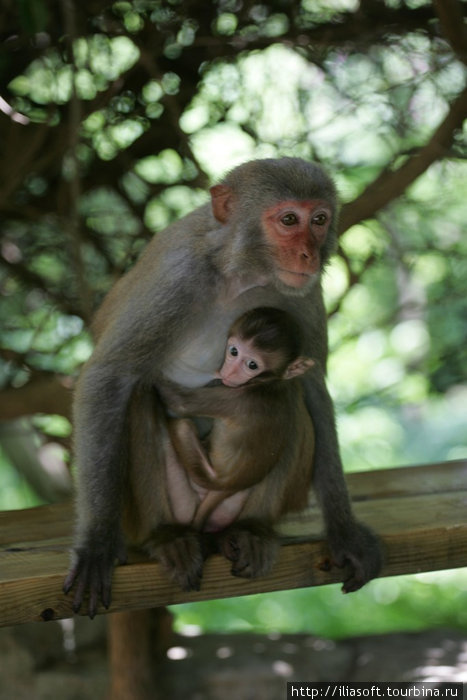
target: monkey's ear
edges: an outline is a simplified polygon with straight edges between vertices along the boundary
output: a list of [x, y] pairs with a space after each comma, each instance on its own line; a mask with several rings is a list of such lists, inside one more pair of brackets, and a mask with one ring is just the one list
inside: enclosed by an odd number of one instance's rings
[[232, 190], [229, 186], [220, 184], [221, 185], [216, 185], [210, 188], [212, 208], [213, 214], [218, 221], [225, 224], [229, 218], [234, 206], [234, 196]]
[[310, 358], [300, 356], [289, 365], [286, 369], [283, 375], [283, 379], [290, 379], [299, 376], [303, 374], [315, 364], [314, 360]]

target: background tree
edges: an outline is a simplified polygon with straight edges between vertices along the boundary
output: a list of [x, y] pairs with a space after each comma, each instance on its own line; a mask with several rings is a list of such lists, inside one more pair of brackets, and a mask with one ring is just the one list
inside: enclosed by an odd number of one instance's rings
[[205, 200], [205, 186], [235, 164], [253, 157], [295, 155], [319, 161], [334, 175], [342, 200], [339, 252], [325, 279], [332, 351], [330, 382], [337, 404], [344, 461], [348, 468], [403, 464], [467, 456], [467, 441], [460, 408], [466, 401], [467, 277], [465, 222], [465, 155], [462, 128], [467, 108], [465, 3], [457, 0], [430, 2], [410, 0], [273, 0], [266, 2], [246, 0], [139, 0], [111, 2], [100, 0], [4, 0], [0, 10], [1, 43], [0, 72], [0, 175], [1, 239], [0, 262], [0, 446], [1, 508], [30, 504], [12, 466], [23, 471], [43, 500], [60, 498], [69, 485], [55, 481], [52, 491], [41, 476], [41, 465], [55, 474], [68, 458], [70, 391], [80, 366], [92, 350], [87, 328], [91, 314], [110, 286], [133, 262], [151, 235]]

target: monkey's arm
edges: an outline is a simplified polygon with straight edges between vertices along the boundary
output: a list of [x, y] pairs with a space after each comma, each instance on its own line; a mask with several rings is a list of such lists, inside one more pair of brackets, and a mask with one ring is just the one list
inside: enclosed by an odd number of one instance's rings
[[243, 387], [233, 388], [220, 385], [188, 389], [171, 382], [165, 380], [158, 384], [158, 389], [164, 402], [171, 411], [180, 416], [196, 416], [214, 418], [230, 417], [235, 413], [244, 391]]
[[[90, 590], [89, 613], [92, 618], [96, 611], [99, 594], [105, 607], [110, 606], [110, 581], [115, 559], [126, 560], [120, 524], [121, 504], [125, 466], [124, 455], [127, 445], [122, 445], [121, 436], [124, 431], [125, 411], [135, 380], [133, 376], [115, 376], [111, 370], [99, 364], [91, 364], [82, 374], [75, 394], [74, 421], [75, 451], [78, 465], [77, 480], [77, 507], [78, 517], [72, 565], [64, 584], [64, 590], [67, 594], [76, 581], [76, 590], [73, 607], [75, 612], [79, 611], [86, 589]], [[104, 399], [113, 396], [112, 402]]]
[[[159, 367], [165, 359], [173, 342], [177, 341], [176, 329], [186, 323], [191, 293], [180, 280], [173, 280], [172, 285], [177, 287], [177, 302], [169, 311], [163, 308], [164, 295], [160, 291], [164, 284], [154, 268], [151, 279], [159, 293], [143, 288], [139, 278], [133, 280], [131, 285], [125, 280], [123, 289], [117, 285], [100, 315], [102, 332], [92, 357], [83, 370], [77, 388], [74, 404], [74, 436], [77, 470], [77, 524], [72, 562], [64, 584], [65, 593], [75, 588], [73, 608], [79, 610], [87, 593], [89, 593], [89, 616], [94, 617], [100, 598], [105, 607], [109, 606], [112, 573], [116, 559], [125, 560], [121, 523], [123, 505], [126, 495], [126, 478], [129, 466], [130, 432], [128, 422], [128, 409], [131, 397], [138, 383], [144, 380], [146, 387], [154, 374], [153, 367]], [[152, 308], [151, 326], [145, 318], [147, 305]], [[165, 282], [166, 293], [175, 295]]]
[[343, 567], [348, 564], [352, 572], [344, 582], [343, 589], [345, 593], [357, 590], [368, 581], [378, 575], [382, 562], [381, 551], [379, 541], [369, 528], [355, 520], [345, 480], [339, 451], [333, 404], [326, 386], [324, 374], [317, 365], [304, 378], [305, 401], [314, 425], [316, 439], [313, 472], [313, 482], [323, 513], [329, 543], [334, 562], [338, 566]]
[[217, 475], [200, 441], [193, 422], [184, 418], [168, 419], [168, 428], [175, 451], [185, 470], [194, 480], [198, 485], [208, 489], [218, 489], [222, 488], [218, 482]]

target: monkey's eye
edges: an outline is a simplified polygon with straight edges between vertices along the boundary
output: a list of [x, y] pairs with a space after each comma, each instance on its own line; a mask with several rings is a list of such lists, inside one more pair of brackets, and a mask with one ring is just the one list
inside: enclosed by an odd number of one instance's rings
[[282, 216], [280, 220], [283, 225], [287, 226], [291, 226], [296, 225], [299, 221], [299, 220], [296, 214], [292, 212], [289, 212]]
[[253, 360], [249, 360], [248, 362], [247, 360], [247, 365], [248, 369], [254, 371], [258, 369], [258, 364]]
[[228, 350], [229, 355], [233, 357], [237, 357], [238, 355], [238, 350], [236, 346], [233, 345], [229, 347]]
[[319, 213], [312, 219], [312, 223], [318, 225], [318, 226], [322, 226], [326, 224], [328, 219], [327, 215], [323, 213]]

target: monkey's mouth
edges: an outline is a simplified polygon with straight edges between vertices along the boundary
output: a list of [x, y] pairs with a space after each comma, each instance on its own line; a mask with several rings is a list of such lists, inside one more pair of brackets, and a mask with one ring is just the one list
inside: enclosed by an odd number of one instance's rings
[[287, 270], [280, 267], [279, 272], [279, 276], [284, 284], [294, 287], [299, 288], [305, 286], [310, 280], [313, 274], [309, 273], [305, 273]]
[[241, 386], [241, 383], [230, 382], [228, 379], [222, 379], [222, 383], [226, 386], [230, 388], [236, 388], [239, 386]]

